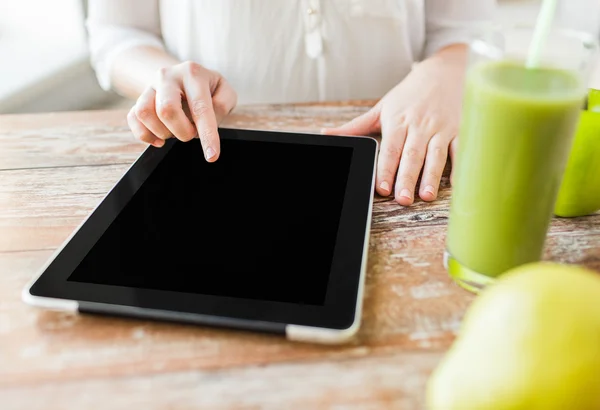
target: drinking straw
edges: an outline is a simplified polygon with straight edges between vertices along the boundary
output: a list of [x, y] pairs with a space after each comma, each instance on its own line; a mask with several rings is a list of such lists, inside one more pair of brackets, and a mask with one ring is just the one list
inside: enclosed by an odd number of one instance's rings
[[526, 63], [526, 67], [530, 69], [538, 68], [541, 60], [541, 55], [548, 37], [554, 18], [556, 12], [558, 0], [544, 0], [542, 4], [540, 12], [539, 12], [535, 28]]

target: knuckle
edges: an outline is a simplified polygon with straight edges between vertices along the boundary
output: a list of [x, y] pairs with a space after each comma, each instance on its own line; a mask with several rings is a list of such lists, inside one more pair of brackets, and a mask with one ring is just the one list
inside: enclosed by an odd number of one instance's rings
[[136, 106], [135, 111], [135, 115], [138, 119], [143, 121], [147, 120], [153, 116], [154, 112], [148, 106], [140, 105], [141, 106]]
[[438, 130], [440, 127], [440, 122], [438, 118], [433, 116], [423, 116], [421, 119], [421, 123], [424, 128]]
[[234, 109], [237, 105], [238, 101], [238, 96], [236, 91], [232, 89], [231, 92], [232, 95], [231, 100], [228, 106], [227, 107], [229, 112]]
[[408, 147], [403, 150], [402, 156], [408, 159], [418, 159], [421, 155], [420, 150], [414, 147]]
[[160, 139], [165, 140], [169, 139], [172, 135], [169, 131], [163, 131], [161, 132], [156, 134], [156, 137]]
[[381, 120], [381, 127], [382, 133], [386, 136], [385, 138], [399, 139], [403, 139], [407, 134], [408, 130], [408, 126], [401, 117], [391, 119], [386, 119], [385, 121]]
[[160, 80], [164, 80], [170, 77], [171, 69], [170, 67], [163, 67], [158, 70], [158, 77]]
[[153, 137], [149, 132], [145, 131], [140, 133], [135, 137], [140, 141], [150, 143], [153, 139]]
[[178, 132], [175, 136], [177, 139], [183, 142], [187, 142], [195, 138], [196, 136], [196, 131], [194, 127], [190, 124], [188, 124], [185, 128]]
[[207, 101], [203, 100], [196, 100], [192, 102], [192, 106], [190, 108], [192, 114], [194, 118], [198, 118], [207, 114], [210, 110], [210, 106]]
[[218, 99], [213, 99], [212, 103], [214, 111], [217, 112], [226, 113], [228, 110], [228, 101], [220, 98], [216, 98]]
[[443, 147], [439, 145], [434, 145], [429, 148], [431, 151], [432, 155], [436, 158], [441, 159], [446, 157], [447, 155], [447, 150]]
[[215, 113], [219, 113], [225, 115], [229, 114], [235, 107], [236, 103], [237, 97], [230, 97], [232, 98], [222, 99], [221, 98], [213, 100], [213, 106]]
[[159, 117], [160, 118], [164, 120], [171, 120], [175, 117], [177, 109], [177, 108], [176, 104], [170, 101], [168, 101], [160, 104], [158, 108], [157, 113]]
[[425, 117], [421, 111], [413, 108], [409, 108], [405, 113], [405, 120], [410, 123], [414, 125], [420, 125], [424, 122], [425, 118]]
[[379, 173], [380, 177], [385, 180], [389, 180], [394, 181], [396, 178], [396, 173], [393, 169], [389, 168], [385, 168], [387, 169], [382, 169]]
[[401, 152], [402, 152], [401, 148], [395, 145], [386, 145], [383, 149], [383, 154], [389, 157], [397, 158], [400, 157]]
[[184, 72], [185, 73], [192, 76], [197, 76], [203, 73], [203, 67], [199, 64], [195, 62], [191, 61], [187, 61], [183, 63], [182, 62], [181, 66]]
[[438, 173], [434, 171], [428, 171], [424, 173], [423, 178], [424, 179], [430, 181], [438, 181], [441, 179], [441, 175]]
[[185, 133], [177, 136], [177, 139], [183, 142], [187, 142], [191, 141], [194, 137], [194, 135], [190, 133]]
[[[393, 113], [388, 117], [391, 123], [391, 128], [393, 128], [396, 130], [402, 130], [406, 129], [408, 122], [408, 116], [406, 112], [401, 111]], [[384, 112], [382, 112], [381, 116], [384, 117]]]
[[134, 108], [133, 108], [128, 112], [127, 117], [128, 122], [131, 122], [137, 119], [136, 113]]

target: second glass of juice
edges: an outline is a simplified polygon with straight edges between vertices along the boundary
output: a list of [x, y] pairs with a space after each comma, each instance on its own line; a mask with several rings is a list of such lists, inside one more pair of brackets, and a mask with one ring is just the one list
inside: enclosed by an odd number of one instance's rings
[[533, 31], [528, 27], [497, 30], [487, 37], [471, 43], [469, 67], [467, 72], [462, 117], [454, 175], [445, 264], [450, 274], [457, 283], [469, 290], [477, 292], [507, 270], [526, 263], [540, 260], [546, 235], [587, 87], [587, 81], [596, 46], [592, 37], [584, 33], [556, 30], [550, 34], [540, 64], [534, 68], [527, 68], [525, 63]]

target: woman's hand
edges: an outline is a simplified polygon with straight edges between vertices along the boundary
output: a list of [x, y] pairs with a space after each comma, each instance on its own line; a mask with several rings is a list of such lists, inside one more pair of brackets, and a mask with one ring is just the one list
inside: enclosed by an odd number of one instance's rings
[[142, 141], [157, 147], [162, 147], [166, 139], [173, 137], [185, 142], [199, 136], [206, 160], [212, 163], [218, 159], [220, 151], [220, 143], [218, 133], [218, 123], [236, 107], [237, 94], [221, 75], [193, 62], [185, 62], [169, 67], [160, 69], [156, 81], [142, 93], [128, 115], [128, 123], [135, 136]]
[[413, 204], [417, 181], [422, 170], [419, 196], [426, 201], [436, 200], [442, 174], [449, 154], [454, 157], [462, 100], [463, 79], [465, 74], [467, 49], [465, 45], [455, 45], [446, 48], [416, 66], [408, 76], [377, 103], [371, 110], [338, 128], [322, 130], [327, 134], [358, 135], [383, 134], [377, 168], [376, 189], [381, 196], [390, 196], [393, 192], [397, 202], [405, 206]]

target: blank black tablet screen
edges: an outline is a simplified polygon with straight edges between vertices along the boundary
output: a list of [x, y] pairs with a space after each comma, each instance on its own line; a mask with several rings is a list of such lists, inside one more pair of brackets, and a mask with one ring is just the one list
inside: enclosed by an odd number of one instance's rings
[[353, 148], [223, 139], [221, 157], [214, 164], [205, 162], [198, 140], [174, 145], [71, 275], [69, 281], [202, 294], [316, 305], [324, 303]]

